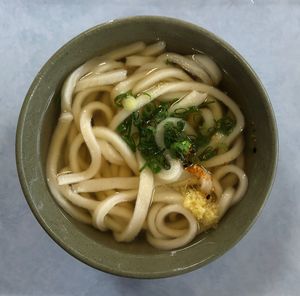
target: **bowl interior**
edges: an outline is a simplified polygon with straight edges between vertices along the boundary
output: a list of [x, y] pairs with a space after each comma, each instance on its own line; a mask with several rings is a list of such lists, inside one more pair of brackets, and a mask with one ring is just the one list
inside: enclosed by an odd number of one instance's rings
[[[256, 76], [243, 60], [232, 48], [210, 33], [193, 25], [173, 19], [157, 17], [136, 17], [112, 22], [95, 27], [72, 40], [55, 54], [39, 72], [28, 93], [20, 115], [17, 136], [17, 161], [20, 179], [27, 200], [33, 212], [41, 224], [54, 240], [71, 254], [89, 265], [105, 271], [120, 275], [151, 278], [175, 275], [194, 269], [218, 257], [235, 244], [245, 233], [256, 217], [268, 194], [276, 167], [277, 142], [274, 118], [268, 99]], [[175, 251], [159, 251], [151, 247], [141, 238], [129, 244], [116, 243], [110, 233], [103, 233], [91, 227], [79, 223], [59, 208], [53, 199], [46, 184], [45, 171], [46, 157], [52, 133], [58, 117], [60, 105], [60, 92], [62, 84], [67, 75], [78, 66], [93, 56], [100, 55], [121, 45], [140, 40], [150, 43], [158, 39], [165, 40], [169, 51], [188, 54], [194, 51], [200, 51], [212, 56], [224, 72], [224, 78], [220, 87], [224, 91], [238, 103], [246, 119], [245, 135], [246, 139], [246, 170], [249, 180], [249, 186], [246, 194], [240, 203], [230, 209], [220, 223], [217, 229], [200, 235], [186, 247]]]

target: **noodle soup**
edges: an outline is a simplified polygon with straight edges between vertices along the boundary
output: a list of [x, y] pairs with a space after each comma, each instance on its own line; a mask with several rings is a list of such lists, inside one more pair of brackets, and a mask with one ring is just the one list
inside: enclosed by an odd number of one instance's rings
[[64, 83], [61, 95], [61, 113], [51, 140], [47, 163], [47, 181], [52, 194], [59, 205], [70, 215], [83, 223], [89, 224], [102, 231], [110, 231], [118, 242], [131, 242], [143, 231], [146, 235], [147, 241], [157, 249], [170, 250], [185, 246], [202, 232], [215, 227], [229, 208], [238, 202], [245, 194], [248, 183], [244, 168], [244, 118], [237, 104], [217, 87], [222, 79], [222, 72], [212, 58], [202, 54], [181, 55], [167, 51], [165, 41], [147, 45], [142, 41], [131, 44], [90, 60], [71, 73]]

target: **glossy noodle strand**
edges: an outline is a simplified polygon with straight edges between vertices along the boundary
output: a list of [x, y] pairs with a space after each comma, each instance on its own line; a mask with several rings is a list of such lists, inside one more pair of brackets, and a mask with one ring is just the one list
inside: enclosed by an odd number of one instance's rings
[[244, 141], [243, 131], [245, 124], [244, 116], [235, 101], [217, 87], [224, 73], [212, 58], [204, 54], [183, 55], [167, 51], [167, 45], [163, 40], [149, 45], [138, 41], [89, 60], [71, 73], [64, 82], [61, 93], [61, 112], [49, 146], [46, 171], [48, 186], [56, 202], [71, 216], [78, 221], [91, 225], [100, 231], [111, 231], [116, 241], [130, 243], [144, 231], [147, 240], [153, 247], [163, 250], [178, 249], [188, 244], [199, 234], [215, 227], [230, 208], [241, 200], [247, 191], [248, 179], [245, 172]]

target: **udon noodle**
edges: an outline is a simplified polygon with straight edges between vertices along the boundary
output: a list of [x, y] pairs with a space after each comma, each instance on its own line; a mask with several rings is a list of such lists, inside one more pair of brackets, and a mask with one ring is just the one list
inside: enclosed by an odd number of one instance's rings
[[89, 224], [102, 231], [111, 231], [117, 242], [132, 242], [142, 231], [150, 244], [158, 249], [169, 250], [183, 247], [194, 239], [196, 235], [216, 226], [227, 210], [242, 198], [247, 188], [247, 177], [244, 171], [244, 140], [242, 132], [244, 128], [244, 118], [237, 104], [217, 87], [222, 78], [222, 72], [212, 58], [203, 54], [181, 55], [176, 53], [166, 52], [166, 42], [160, 41], [150, 45], [139, 42], [122, 47], [88, 61], [71, 73], [64, 83], [61, 95], [61, 113], [51, 140], [47, 163], [47, 179], [50, 190], [57, 203], [72, 217], [84, 223]]

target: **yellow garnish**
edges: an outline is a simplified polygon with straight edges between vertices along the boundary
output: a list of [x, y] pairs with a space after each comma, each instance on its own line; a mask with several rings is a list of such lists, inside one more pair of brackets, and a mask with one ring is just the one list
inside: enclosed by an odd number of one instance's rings
[[200, 225], [202, 225], [206, 228], [212, 227], [216, 225], [219, 219], [218, 206], [216, 202], [214, 201], [212, 197], [208, 196], [208, 197], [200, 191], [195, 188], [189, 187], [183, 190], [184, 201], [183, 202], [184, 207], [188, 209], [195, 217], [198, 221]]

